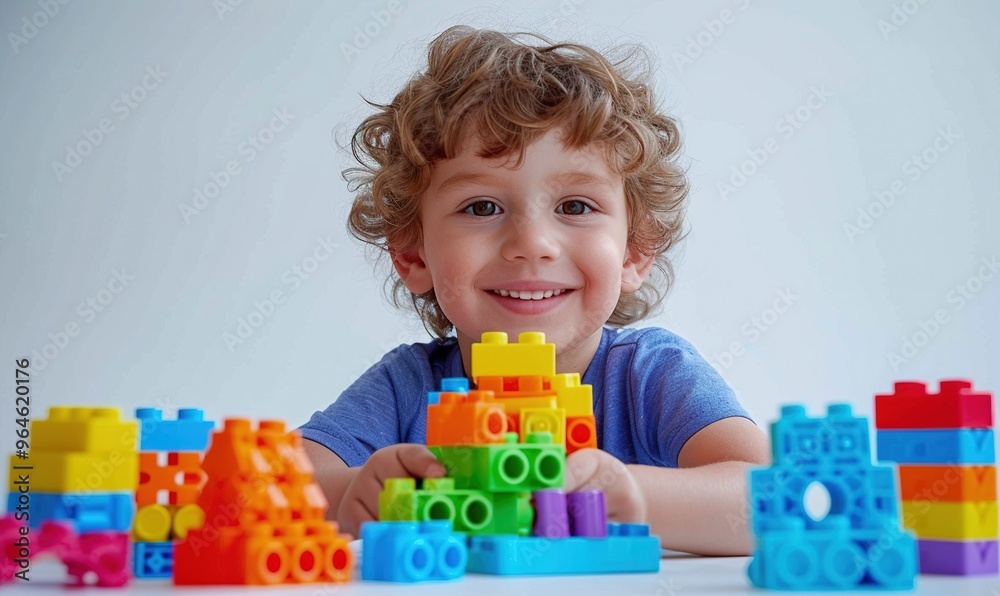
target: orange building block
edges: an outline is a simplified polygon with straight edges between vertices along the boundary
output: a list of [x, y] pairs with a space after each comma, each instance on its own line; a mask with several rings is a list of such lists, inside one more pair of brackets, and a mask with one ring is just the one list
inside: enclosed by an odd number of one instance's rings
[[174, 565], [174, 583], [182, 585], [233, 584], [253, 585], [347, 581], [354, 562], [348, 544], [350, 537], [339, 533], [337, 523], [323, 519], [329, 504], [313, 478], [313, 469], [303, 449], [301, 436], [278, 421], [262, 421], [256, 430], [247, 419], [227, 419], [222, 430], [215, 433], [203, 463], [208, 479], [197, 503], [205, 512], [205, 524], [201, 528], [189, 530], [186, 538], [175, 546]]
[[[169, 505], [186, 505], [196, 503], [207, 476], [201, 466], [201, 455], [196, 452], [185, 452], [161, 454], [160, 452], [140, 452], [139, 457], [139, 482], [136, 491], [136, 503], [138, 507], [156, 504], [160, 493], [167, 492]], [[166, 455], [166, 465], [160, 465], [159, 458]]]
[[990, 465], [899, 465], [899, 474], [901, 501], [997, 501], [997, 484], [996, 466]]
[[588, 416], [568, 417], [566, 423], [566, 447], [567, 455], [584, 448], [597, 448], [597, 444], [596, 425], [594, 415]]
[[546, 377], [538, 376], [528, 376], [514, 377], [492, 376], [488, 377], [484, 376], [479, 378], [476, 385], [477, 389], [492, 391], [496, 399], [523, 397], [531, 397], [556, 396], [557, 394]]
[[427, 446], [433, 446], [504, 443], [504, 434], [508, 431], [504, 405], [495, 400], [492, 391], [469, 391], [468, 394], [445, 392], [440, 394], [438, 403], [428, 406], [427, 421]]

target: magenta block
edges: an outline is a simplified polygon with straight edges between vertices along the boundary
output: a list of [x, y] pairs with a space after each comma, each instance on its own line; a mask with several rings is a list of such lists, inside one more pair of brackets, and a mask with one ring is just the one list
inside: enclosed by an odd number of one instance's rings
[[568, 506], [570, 521], [570, 528], [572, 536], [602, 538], [607, 537], [607, 520], [605, 498], [603, 491], [593, 490], [584, 490], [568, 494]]
[[550, 538], [565, 538], [570, 536], [570, 526], [567, 505], [567, 497], [564, 491], [560, 489], [546, 489], [537, 491], [532, 494], [532, 499], [535, 512], [535, 519], [533, 531], [534, 536]]
[[998, 559], [998, 541], [943, 541], [918, 539], [919, 569], [920, 574], [951, 575], [996, 575], [1000, 570], [1000, 559]]

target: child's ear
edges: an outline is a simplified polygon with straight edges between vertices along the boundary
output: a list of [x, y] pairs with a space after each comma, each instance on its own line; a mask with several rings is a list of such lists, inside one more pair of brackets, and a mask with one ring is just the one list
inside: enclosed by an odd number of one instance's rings
[[422, 246], [419, 245], [407, 251], [390, 251], [393, 265], [406, 287], [414, 294], [423, 294], [430, 291], [433, 287], [433, 282], [425, 261]]
[[623, 265], [622, 280], [622, 293], [633, 293], [639, 289], [649, 274], [656, 258], [652, 255], [646, 255], [636, 247], [630, 246], [627, 249]]

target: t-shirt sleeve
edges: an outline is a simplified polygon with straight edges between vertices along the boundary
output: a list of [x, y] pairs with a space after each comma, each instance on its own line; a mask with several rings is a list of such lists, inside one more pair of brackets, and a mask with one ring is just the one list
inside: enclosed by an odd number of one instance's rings
[[686, 442], [697, 432], [716, 421], [730, 417], [743, 417], [753, 420], [739, 403], [733, 391], [720, 375], [697, 351], [691, 344], [666, 330], [657, 330], [643, 335], [637, 343], [631, 370], [634, 395], [639, 397], [641, 411], [646, 413], [645, 427], [639, 434], [645, 439], [647, 452], [663, 466], [677, 467], [679, 454]]
[[422, 371], [417, 360], [413, 355], [411, 346], [400, 346], [384, 356], [381, 361], [370, 368], [341, 394], [335, 401], [324, 410], [315, 412], [309, 420], [300, 429], [301, 435], [305, 438], [322, 444], [338, 455], [348, 466], [354, 467], [364, 464], [373, 452], [383, 447], [401, 442], [399, 407], [401, 397], [399, 392], [412, 391], [420, 392], [424, 384]]

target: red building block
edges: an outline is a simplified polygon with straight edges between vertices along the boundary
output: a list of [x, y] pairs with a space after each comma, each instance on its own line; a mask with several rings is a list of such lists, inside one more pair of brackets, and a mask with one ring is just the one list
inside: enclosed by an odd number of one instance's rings
[[427, 446], [462, 445], [504, 443], [504, 434], [508, 432], [504, 406], [495, 400], [492, 391], [469, 391], [468, 394], [441, 392], [438, 403], [428, 406], [427, 421]]
[[993, 426], [992, 393], [973, 391], [971, 382], [963, 380], [941, 380], [939, 394], [929, 394], [925, 383], [912, 381], [895, 382], [894, 394], [875, 395], [875, 421], [877, 429], [926, 429], [949, 428], [989, 428]]
[[578, 450], [586, 448], [597, 448], [597, 444], [596, 425], [594, 415], [584, 416], [567, 418], [566, 425], [566, 450], [568, 455]]

